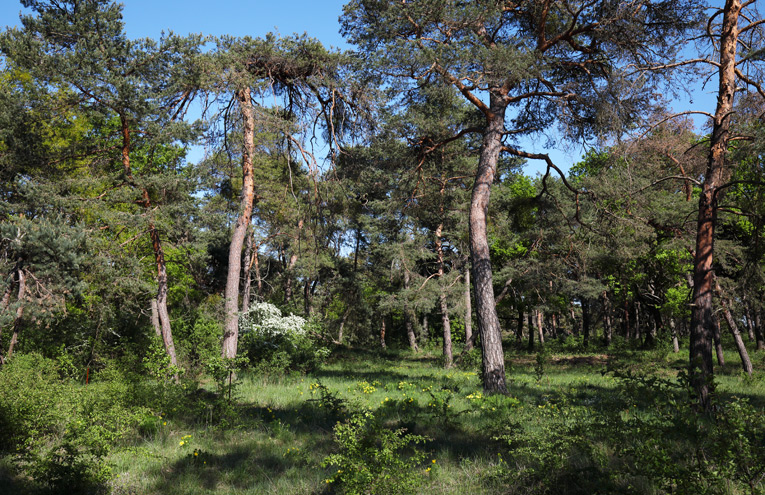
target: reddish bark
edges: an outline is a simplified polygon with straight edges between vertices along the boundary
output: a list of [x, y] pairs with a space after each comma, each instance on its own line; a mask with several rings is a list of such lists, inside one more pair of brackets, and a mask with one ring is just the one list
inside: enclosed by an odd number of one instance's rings
[[708, 410], [711, 405], [713, 370], [712, 348], [714, 327], [714, 319], [712, 298], [714, 274], [712, 269], [717, 211], [717, 193], [723, 177], [736, 82], [735, 68], [738, 33], [738, 20], [741, 8], [741, 0], [726, 0], [723, 12], [723, 21], [719, 47], [720, 52], [718, 97], [711, 138], [706, 172], [699, 200], [696, 245], [693, 267], [693, 279], [692, 308], [690, 334], [689, 376], [701, 408]]
[[243, 182], [240, 209], [240, 215], [235, 225], [229, 250], [227, 279], [224, 296], [225, 300], [225, 313], [224, 334], [222, 346], [222, 358], [227, 359], [232, 359], [236, 357], [238, 342], [239, 290], [242, 250], [247, 230], [251, 221], [252, 207], [254, 195], [254, 174], [253, 165], [254, 143], [254, 119], [250, 87], [237, 91], [237, 97], [243, 120], [243, 143], [242, 166]]

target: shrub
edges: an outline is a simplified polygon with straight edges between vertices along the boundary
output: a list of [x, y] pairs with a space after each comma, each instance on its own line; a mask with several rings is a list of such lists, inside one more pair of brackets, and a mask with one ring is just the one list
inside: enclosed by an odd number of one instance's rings
[[148, 413], [148, 409], [131, 404], [133, 396], [129, 391], [130, 385], [123, 380], [101, 380], [86, 386], [63, 379], [59, 363], [36, 354], [18, 355], [0, 369], [0, 447], [6, 453], [11, 454], [18, 469], [39, 482], [47, 485], [58, 493], [101, 493], [111, 474], [110, 465], [104, 460], [110, 451], [129, 433], [135, 430]]
[[240, 344], [253, 366], [261, 371], [275, 373], [287, 370], [295, 370], [307, 373], [318, 367], [329, 356], [329, 350], [314, 336], [321, 332], [312, 331], [317, 324], [295, 315], [283, 316], [277, 307], [269, 303], [255, 303], [245, 314], [241, 315], [239, 323], [240, 335]]
[[369, 411], [355, 413], [349, 420], [336, 425], [334, 431], [335, 441], [340, 447], [340, 452], [326, 457], [322, 463], [324, 467], [333, 466], [338, 468], [335, 474], [325, 482], [335, 491], [346, 494], [396, 494], [416, 493], [425, 469], [420, 469], [426, 454], [412, 446], [427, 441], [425, 437], [406, 433], [405, 428], [394, 430], [387, 428]]

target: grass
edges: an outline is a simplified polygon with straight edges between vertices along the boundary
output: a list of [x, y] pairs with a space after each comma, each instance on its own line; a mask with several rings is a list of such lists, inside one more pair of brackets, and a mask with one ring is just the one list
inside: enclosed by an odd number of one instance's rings
[[[590, 493], [595, 487], [603, 493], [618, 493], [629, 485], [631, 493], [661, 493], [656, 481], [628, 471], [616, 453], [619, 441], [609, 437], [607, 421], [617, 421], [620, 427], [642, 421], [651, 429], [656, 406], [650, 397], [625, 400], [624, 387], [606, 368], [648, 370], [652, 376], [674, 380], [688, 357], [661, 350], [634, 352], [623, 348], [618, 357], [597, 349], [583, 354], [551, 345], [540, 363], [536, 353], [510, 349], [507, 355], [510, 396], [484, 397], [477, 369], [441, 368], [437, 349], [416, 354], [406, 351], [375, 352], [356, 349], [338, 349], [324, 366], [310, 375], [286, 374], [265, 377], [242, 373], [231, 404], [222, 411], [203, 399], [212, 396], [212, 384], [204, 384], [194, 415], [168, 410], [157, 429], [134, 439], [129, 445], [113, 450], [108, 459], [116, 476], [108, 484], [113, 494], [256, 494], [331, 493], [337, 466], [323, 466], [324, 457], [339, 451], [332, 429], [353, 411], [368, 411], [386, 427], [428, 437], [427, 443], [418, 446], [427, 456], [411, 473], [418, 493], [449, 494], [539, 493]], [[744, 397], [761, 410], [765, 405], [765, 358], [753, 354], [756, 370], [754, 379], [738, 373], [738, 357], [731, 353], [716, 379], [721, 398]], [[0, 464], [0, 483], [10, 487], [11, 493], [32, 492], [23, 479], [1, 477], [8, 471]], [[609, 476], [611, 468], [620, 475]]]

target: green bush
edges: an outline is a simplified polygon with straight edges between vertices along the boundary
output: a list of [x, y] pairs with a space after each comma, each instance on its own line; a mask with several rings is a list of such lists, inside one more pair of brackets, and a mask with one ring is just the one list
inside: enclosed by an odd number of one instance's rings
[[98, 380], [86, 386], [60, 377], [68, 372], [60, 367], [60, 363], [37, 354], [17, 355], [0, 369], [0, 447], [5, 454], [11, 455], [19, 471], [61, 493], [100, 493], [112, 474], [105, 457], [130, 434], [135, 431], [149, 411], [133, 403], [134, 396], [130, 391], [131, 384], [112, 375], [109, 380]]
[[284, 317], [277, 307], [269, 303], [255, 303], [248, 312], [240, 317], [239, 325], [240, 333], [240, 346], [256, 370], [268, 373], [278, 373], [288, 370], [309, 372], [315, 369], [326, 360], [330, 352], [316, 336], [322, 334], [317, 327], [318, 322], [308, 321], [301, 317], [292, 315]]
[[425, 437], [406, 433], [405, 428], [394, 430], [387, 428], [369, 411], [352, 414], [350, 419], [335, 426], [334, 432], [335, 442], [340, 446], [340, 451], [325, 458], [321, 466], [332, 466], [337, 468], [336, 472], [325, 481], [333, 492], [353, 495], [360, 494], [381, 495], [386, 494], [397, 495], [417, 492], [422, 480], [425, 470], [422, 466], [426, 454], [413, 446], [427, 441]]

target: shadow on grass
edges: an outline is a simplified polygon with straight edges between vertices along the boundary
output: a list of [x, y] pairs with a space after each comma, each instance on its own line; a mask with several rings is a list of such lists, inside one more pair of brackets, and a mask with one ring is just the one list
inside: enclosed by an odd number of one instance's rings
[[15, 475], [12, 468], [3, 461], [0, 465], [0, 493], [8, 495], [44, 495], [51, 494], [51, 491], [27, 479]]
[[251, 445], [239, 446], [224, 454], [212, 454], [203, 452], [197, 456], [190, 455], [152, 473], [157, 479], [154, 491], [165, 494], [176, 493], [190, 485], [199, 486], [204, 492], [220, 490], [221, 485], [227, 485], [229, 489], [246, 490], [261, 484], [268, 484], [275, 477], [283, 475], [294, 463], [289, 459], [268, 453], [259, 448], [256, 441]]

